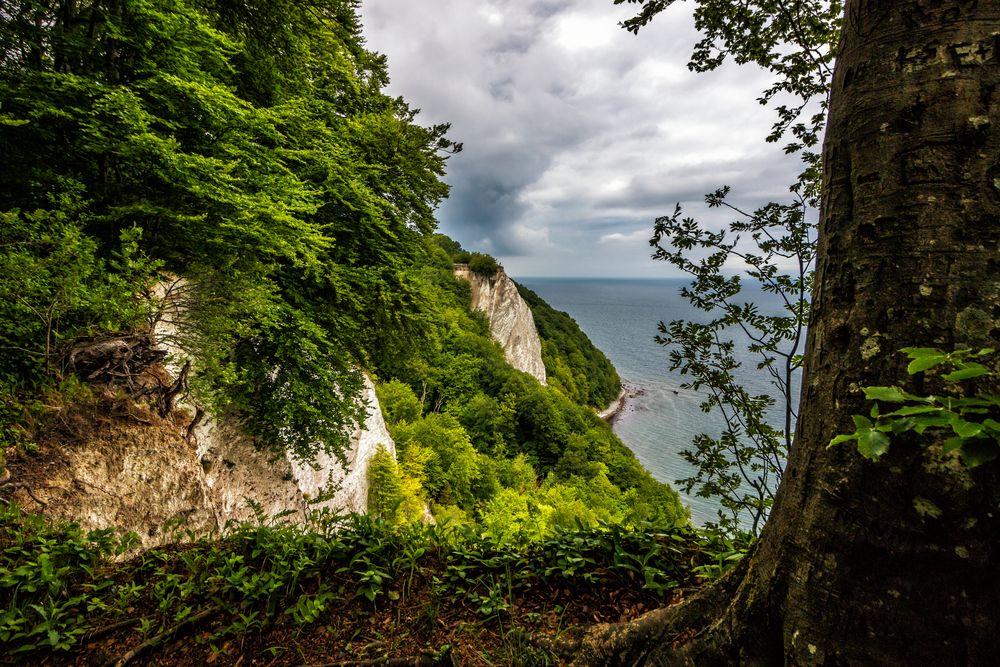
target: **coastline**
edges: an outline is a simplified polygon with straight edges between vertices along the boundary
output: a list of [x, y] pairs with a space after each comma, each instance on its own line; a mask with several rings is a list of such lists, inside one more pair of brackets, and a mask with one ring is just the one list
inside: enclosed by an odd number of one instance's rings
[[645, 393], [643, 388], [638, 385], [623, 379], [621, 392], [608, 406], [605, 410], [597, 412], [599, 418], [613, 425], [616, 419], [625, 409], [630, 399], [635, 398]]

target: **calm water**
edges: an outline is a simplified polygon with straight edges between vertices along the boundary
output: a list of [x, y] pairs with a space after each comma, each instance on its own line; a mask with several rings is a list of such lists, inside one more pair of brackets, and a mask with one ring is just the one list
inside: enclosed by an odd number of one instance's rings
[[[698, 407], [704, 397], [699, 393], [681, 388], [682, 375], [669, 371], [668, 350], [654, 341], [658, 322], [678, 319], [703, 320], [704, 314], [690, 306], [679, 294], [679, 288], [688, 282], [683, 279], [596, 279], [526, 278], [517, 280], [536, 292], [557, 309], [569, 313], [589, 337], [612, 361], [622, 378], [642, 388], [644, 393], [631, 401], [627, 410], [615, 422], [614, 430], [658, 480], [670, 483], [681, 491], [675, 480], [692, 475], [692, 469], [679, 454], [699, 432], [717, 436], [722, 428], [721, 418], [706, 414]], [[747, 356], [739, 378], [756, 393], [774, 393], [764, 373], [757, 371], [752, 357]], [[682, 494], [696, 524], [717, 519], [715, 501]], [[753, 290], [745, 298], [758, 304], [763, 312], [779, 310], [775, 297]]]

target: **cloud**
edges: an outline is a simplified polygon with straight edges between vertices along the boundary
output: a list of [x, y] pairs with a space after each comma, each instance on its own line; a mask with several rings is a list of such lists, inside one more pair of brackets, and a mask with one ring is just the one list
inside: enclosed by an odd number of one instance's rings
[[611, 243], [618, 244], [627, 244], [631, 245], [641, 241], [647, 241], [651, 234], [646, 229], [640, 229], [627, 233], [615, 232], [601, 235], [597, 241], [602, 244], [607, 244]]
[[795, 160], [763, 141], [774, 118], [755, 101], [770, 79], [758, 70], [729, 66], [708, 74], [690, 73], [685, 65], [697, 37], [688, 5], [678, 3], [636, 36], [617, 27], [636, 7], [580, 0], [416, 0], [367, 0], [361, 8], [368, 47], [388, 55], [391, 91], [423, 110], [418, 119], [425, 123], [452, 122], [451, 137], [464, 143], [465, 151], [449, 159], [447, 179], [453, 194], [439, 209], [440, 228], [471, 249], [493, 252], [514, 275], [664, 275], [667, 265], [650, 262], [648, 240], [655, 217], [672, 211], [676, 201], [715, 225], [724, 224], [729, 216], [703, 209], [703, 195], [729, 183], [735, 200], [751, 208], [784, 194], [799, 168]]

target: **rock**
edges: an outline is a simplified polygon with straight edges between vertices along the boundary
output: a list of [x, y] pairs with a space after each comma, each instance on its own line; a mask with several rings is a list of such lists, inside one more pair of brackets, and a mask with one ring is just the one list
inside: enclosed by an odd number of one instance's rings
[[[367, 509], [367, 466], [380, 443], [395, 456], [395, 445], [388, 432], [371, 380], [365, 375], [363, 399], [368, 406], [368, 418], [353, 431], [345, 469], [336, 457], [321, 453], [311, 465], [294, 459], [290, 454], [258, 450], [236, 415], [209, 415], [189, 401], [178, 400], [177, 410], [167, 415], [110, 395], [91, 406], [80, 406], [77, 429], [48, 439], [43, 457], [18, 462], [19, 481], [32, 492], [19, 491], [15, 498], [28, 509], [79, 523], [86, 529], [113, 527], [137, 533], [144, 548], [178, 540], [168, 526], [199, 536], [224, 530], [228, 524], [257, 520], [257, 514], [303, 525], [319, 510], [365, 513]], [[158, 291], [164, 311], [152, 335], [167, 357], [159, 371], [168, 382], [177, 378], [188, 365], [198, 366], [178, 345], [178, 330], [185, 316], [182, 295], [190, 292], [190, 286], [182, 280], [163, 284]], [[123, 406], [114, 412], [109, 406]]]
[[515, 284], [502, 269], [493, 277], [487, 277], [471, 272], [466, 264], [456, 264], [454, 276], [469, 281], [472, 287], [471, 308], [485, 313], [489, 321], [492, 336], [501, 346], [510, 365], [535, 377], [542, 385], [546, 384], [546, 373], [541, 354], [541, 343], [530, 308], [520, 295]]

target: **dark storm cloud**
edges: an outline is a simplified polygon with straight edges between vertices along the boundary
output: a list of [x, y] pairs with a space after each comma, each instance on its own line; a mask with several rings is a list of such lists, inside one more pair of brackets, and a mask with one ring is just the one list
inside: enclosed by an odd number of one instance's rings
[[666, 267], [649, 262], [648, 239], [654, 217], [671, 212], [676, 201], [713, 224], [724, 224], [725, 216], [704, 211], [703, 195], [729, 183], [735, 200], [750, 208], [784, 195], [799, 166], [774, 146], [763, 144], [773, 116], [754, 101], [769, 80], [753, 69], [729, 67], [709, 74], [691, 74], [685, 66], [697, 37], [686, 5], [672, 8], [636, 37], [616, 26], [635, 6], [616, 7], [611, 0], [408, 0], [368, 0], [362, 10], [369, 47], [388, 56], [392, 93], [402, 95], [414, 106], [423, 109], [422, 123], [452, 122], [452, 138], [464, 142], [465, 151], [449, 159], [447, 179], [453, 192], [438, 212], [442, 230], [469, 247], [498, 254], [510, 272], [521, 275], [579, 275], [582, 270], [598, 275], [662, 274]]

